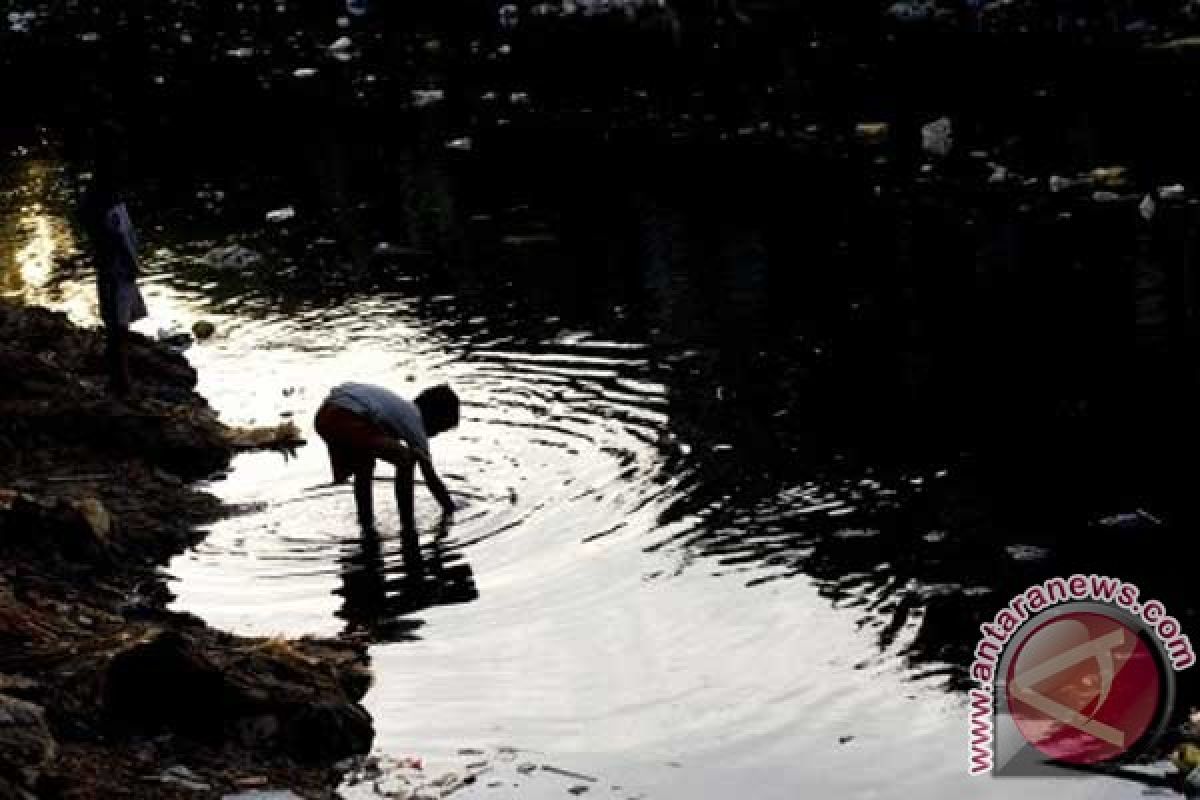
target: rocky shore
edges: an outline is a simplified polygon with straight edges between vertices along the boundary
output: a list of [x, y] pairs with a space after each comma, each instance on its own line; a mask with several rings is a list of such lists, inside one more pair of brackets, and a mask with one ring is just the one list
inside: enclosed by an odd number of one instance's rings
[[0, 304], [0, 621], [0, 798], [207, 798], [255, 790], [288, 789], [303, 797], [331, 797], [340, 773], [338, 764], [371, 748], [373, 723], [359, 702], [371, 683], [365, 650], [346, 642], [243, 638], [210, 629], [199, 618], [167, 610], [170, 594], [158, 567], [200, 538], [196, 526], [223, 513], [217, 500], [188, 484], [226, 466], [237, 448], [248, 445], [295, 446], [295, 429], [252, 435], [225, 427], [194, 389], [197, 376], [184, 359], [136, 335], [130, 357], [139, 393], [129, 401], [115, 400], [104, 391], [103, 337], [47, 310]]

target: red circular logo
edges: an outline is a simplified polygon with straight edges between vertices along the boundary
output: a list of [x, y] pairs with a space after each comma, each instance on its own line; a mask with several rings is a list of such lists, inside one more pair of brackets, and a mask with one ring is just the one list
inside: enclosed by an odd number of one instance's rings
[[1164, 683], [1159, 659], [1135, 629], [1110, 615], [1092, 611], [1071, 611], [1048, 620], [1025, 637], [1009, 663], [1006, 690], [1010, 715], [1024, 738], [1044, 754], [1061, 761], [1084, 764], [1105, 761], [1125, 753], [1139, 741], [1158, 717]]

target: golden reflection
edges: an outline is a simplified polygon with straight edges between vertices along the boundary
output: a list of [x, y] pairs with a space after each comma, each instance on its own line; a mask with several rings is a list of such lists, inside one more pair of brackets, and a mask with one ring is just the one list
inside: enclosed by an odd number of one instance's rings
[[64, 212], [52, 207], [50, 199], [58, 166], [44, 161], [30, 161], [0, 187], [0, 297], [26, 303], [51, 304], [88, 315], [89, 299], [77, 281], [66, 281], [63, 269], [78, 253], [72, 228]]

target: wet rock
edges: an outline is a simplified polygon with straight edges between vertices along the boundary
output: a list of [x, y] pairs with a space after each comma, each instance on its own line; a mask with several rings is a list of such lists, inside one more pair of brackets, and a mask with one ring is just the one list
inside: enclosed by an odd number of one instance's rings
[[31, 797], [30, 791], [35, 789], [43, 771], [55, 759], [58, 749], [55, 741], [51, 734], [41, 707], [7, 695], [0, 694], [0, 790], [4, 789], [4, 781], [15, 791], [11, 795], [0, 792], [0, 796]]
[[215, 326], [210, 321], [200, 320], [193, 324], [192, 328], [192, 332], [197, 340], [205, 340], [211, 337], [215, 332]]
[[369, 750], [374, 735], [370, 716], [345, 689], [357, 685], [357, 681], [339, 673], [360, 671], [362, 660], [358, 651], [314, 644], [310, 653], [305, 647], [273, 639], [236, 646], [206, 641], [200, 635], [168, 630], [153, 634], [113, 656], [106, 676], [105, 711], [112, 726], [177, 731], [204, 738], [229, 737], [255, 749], [278, 750], [302, 761], [328, 763]]
[[113, 525], [112, 516], [98, 499], [90, 496], [76, 499], [56, 497], [40, 497], [25, 493], [5, 492], [0, 495], [0, 549], [10, 546], [21, 547], [54, 557], [61, 556], [74, 560], [98, 561], [107, 557]]

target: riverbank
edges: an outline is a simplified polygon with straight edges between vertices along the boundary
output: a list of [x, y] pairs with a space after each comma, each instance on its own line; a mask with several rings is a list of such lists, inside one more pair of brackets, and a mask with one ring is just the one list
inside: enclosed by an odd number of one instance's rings
[[306, 797], [332, 797], [340, 761], [371, 748], [373, 722], [359, 703], [370, 683], [365, 648], [336, 640], [246, 638], [215, 631], [193, 616], [165, 610], [171, 596], [159, 567], [200, 538], [197, 526], [224, 513], [216, 499], [190, 484], [227, 466], [244, 437], [222, 424], [194, 389], [197, 375], [182, 357], [137, 334], [130, 356], [139, 394], [128, 402], [112, 399], [104, 390], [103, 339], [98, 331], [75, 327], [63, 314], [0, 303], [0, 515], [0, 796], [21, 798], [218, 797], [245, 789], [288, 788]]

